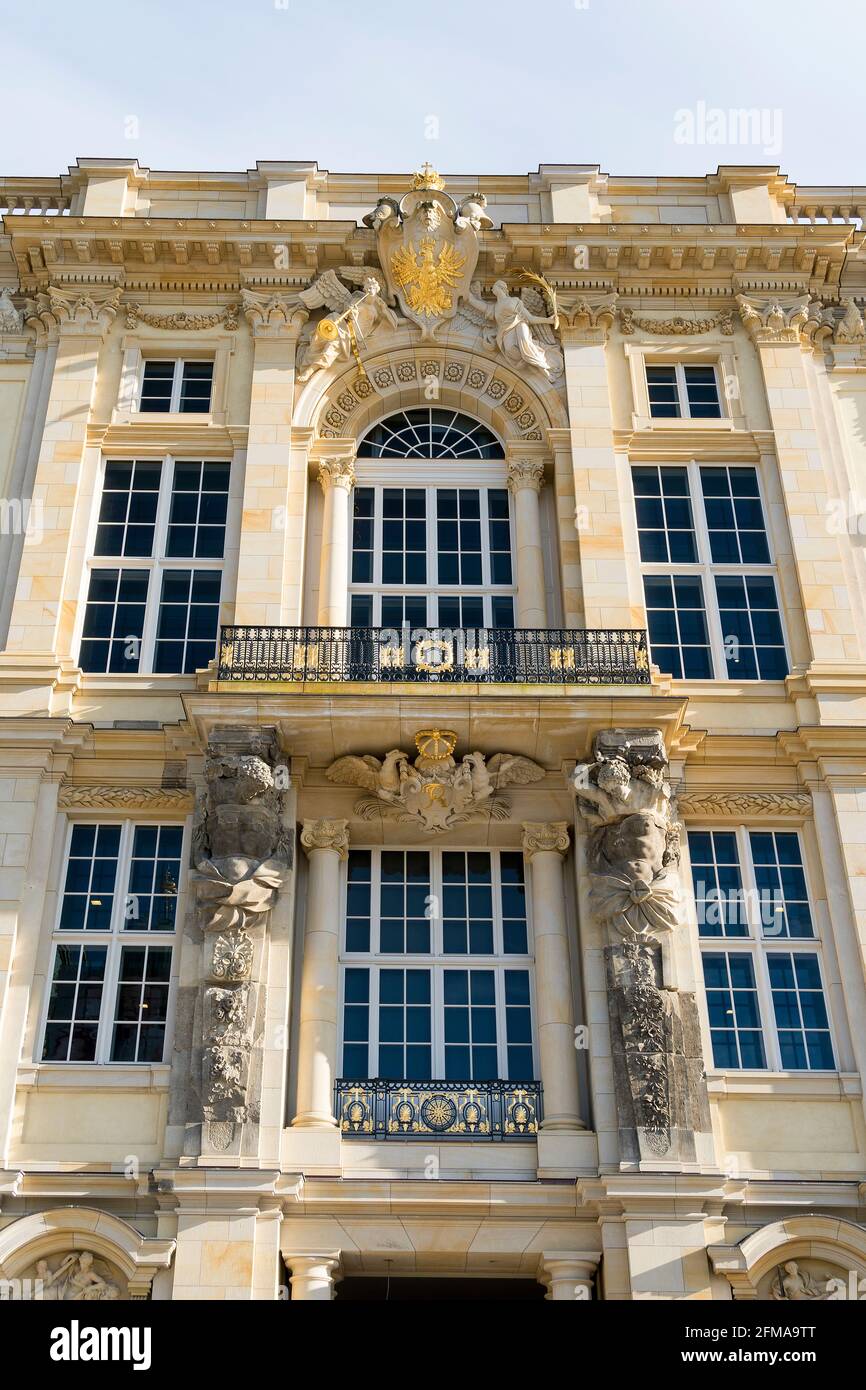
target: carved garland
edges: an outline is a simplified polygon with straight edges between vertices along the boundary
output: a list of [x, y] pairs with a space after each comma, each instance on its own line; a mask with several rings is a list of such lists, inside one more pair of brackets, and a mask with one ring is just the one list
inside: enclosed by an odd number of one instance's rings
[[690, 819], [721, 817], [734, 817], [746, 819], [757, 817], [806, 817], [811, 813], [812, 803], [809, 792], [717, 792], [701, 794], [683, 793], [677, 798], [680, 814]]
[[61, 809], [129, 809], [191, 811], [194, 805], [194, 792], [184, 787], [167, 788], [148, 786], [89, 785], [85, 786], [65, 785], [60, 788], [58, 802]]
[[220, 311], [207, 314], [193, 314], [183, 310], [161, 315], [154, 314], [136, 303], [126, 305], [126, 328], [132, 330], [136, 329], [140, 322], [155, 329], [199, 331], [221, 326], [228, 331], [235, 331], [238, 327], [238, 318], [239, 304], [233, 304]]
[[619, 311], [621, 332], [625, 335], [631, 335], [636, 328], [652, 334], [670, 336], [692, 336], [709, 332], [718, 327], [723, 335], [732, 336], [734, 329], [734, 316], [732, 310], [725, 310], [712, 317], [699, 319], [694, 319], [679, 315], [663, 320], [655, 320], [636, 316], [630, 308], [622, 307]]

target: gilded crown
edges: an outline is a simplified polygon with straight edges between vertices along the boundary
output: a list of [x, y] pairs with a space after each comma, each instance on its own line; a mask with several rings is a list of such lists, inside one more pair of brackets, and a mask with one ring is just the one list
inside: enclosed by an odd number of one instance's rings
[[429, 162], [425, 162], [420, 170], [414, 174], [410, 185], [412, 191], [434, 190], [441, 191], [445, 185], [445, 181], [435, 170]]

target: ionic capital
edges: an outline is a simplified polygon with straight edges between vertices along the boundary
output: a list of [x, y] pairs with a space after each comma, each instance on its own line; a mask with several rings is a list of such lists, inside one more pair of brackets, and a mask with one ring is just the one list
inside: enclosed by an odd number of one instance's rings
[[524, 853], [530, 862], [537, 853], [546, 852], [555, 852], [562, 856], [568, 851], [569, 843], [568, 823], [563, 821], [545, 823], [527, 822], [522, 823], [523, 835], [522, 844]]
[[318, 850], [336, 850], [342, 860], [347, 857], [349, 844], [348, 821], [322, 818], [317, 820], [304, 820], [301, 836], [301, 843], [308, 856]]

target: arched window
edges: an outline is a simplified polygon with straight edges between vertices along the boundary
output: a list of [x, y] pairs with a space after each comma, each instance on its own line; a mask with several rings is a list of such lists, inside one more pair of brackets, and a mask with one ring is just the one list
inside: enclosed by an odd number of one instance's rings
[[374, 425], [359, 445], [354, 493], [349, 617], [353, 627], [480, 629], [514, 627], [514, 585], [511, 510], [503, 445], [485, 425], [458, 411], [425, 406], [401, 411]]
[[429, 407], [422, 407], [398, 412], [375, 425], [359, 444], [358, 458], [488, 459], [502, 458], [504, 453], [501, 443], [487, 427], [461, 412]]

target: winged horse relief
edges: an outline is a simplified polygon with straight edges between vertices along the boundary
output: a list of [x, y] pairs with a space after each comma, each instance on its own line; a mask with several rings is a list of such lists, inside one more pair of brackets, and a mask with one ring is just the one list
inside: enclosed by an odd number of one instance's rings
[[496, 794], [505, 787], [535, 783], [545, 776], [544, 768], [524, 756], [499, 753], [488, 759], [478, 750], [465, 754], [459, 763], [451, 756], [457, 735], [437, 730], [416, 734], [417, 757], [412, 761], [400, 748], [389, 751], [382, 760], [370, 755], [340, 757], [325, 771], [330, 782], [364, 788], [367, 793], [356, 803], [355, 814], [366, 821], [377, 817], [421, 825], [427, 833], [440, 833], [473, 819], [506, 819], [510, 806]]

